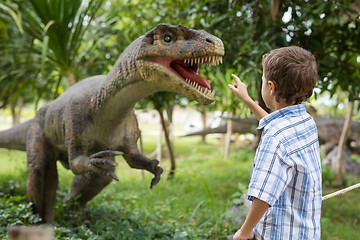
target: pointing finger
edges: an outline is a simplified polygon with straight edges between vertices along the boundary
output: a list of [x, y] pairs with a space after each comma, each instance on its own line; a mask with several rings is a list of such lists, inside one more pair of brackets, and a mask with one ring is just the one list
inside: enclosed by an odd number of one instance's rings
[[234, 74], [230, 75], [236, 80], [237, 84], [240, 84], [241, 82], [241, 81], [238, 76], [237, 76]]

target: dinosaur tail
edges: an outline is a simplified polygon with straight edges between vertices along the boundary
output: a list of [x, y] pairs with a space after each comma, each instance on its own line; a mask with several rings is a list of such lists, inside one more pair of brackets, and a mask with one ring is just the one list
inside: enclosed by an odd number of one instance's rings
[[26, 140], [28, 131], [33, 123], [34, 123], [35, 119], [30, 119], [32, 120], [27, 121], [7, 130], [0, 132], [0, 148], [16, 149], [19, 150], [26, 151]]

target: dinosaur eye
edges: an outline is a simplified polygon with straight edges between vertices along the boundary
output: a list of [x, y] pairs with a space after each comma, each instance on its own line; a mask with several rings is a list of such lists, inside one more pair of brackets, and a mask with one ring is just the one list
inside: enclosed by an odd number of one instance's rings
[[167, 35], [167, 36], [164, 37], [164, 41], [168, 43], [171, 41], [171, 37]]

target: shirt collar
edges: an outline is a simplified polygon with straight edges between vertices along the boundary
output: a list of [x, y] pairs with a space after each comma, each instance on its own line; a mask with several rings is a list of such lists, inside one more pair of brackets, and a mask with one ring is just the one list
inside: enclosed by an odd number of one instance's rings
[[297, 104], [299, 105], [294, 105], [280, 109], [269, 114], [262, 118], [259, 122], [257, 129], [261, 129], [274, 120], [280, 117], [284, 117], [285, 115], [289, 117], [291, 116], [295, 116], [303, 114], [306, 112], [306, 109], [304, 104]]

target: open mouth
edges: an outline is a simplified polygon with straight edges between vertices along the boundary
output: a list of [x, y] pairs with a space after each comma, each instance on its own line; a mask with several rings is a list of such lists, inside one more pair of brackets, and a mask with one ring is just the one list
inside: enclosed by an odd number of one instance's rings
[[207, 57], [202, 57], [183, 59], [157, 59], [154, 61], [166, 66], [171, 70], [176, 73], [181, 80], [185, 83], [193, 88], [199, 92], [207, 96], [208, 97], [213, 98], [215, 94], [215, 91], [211, 91], [211, 85], [207, 79], [199, 75], [199, 65], [203, 63], [213, 65], [217, 65], [222, 62], [222, 56], [205, 56]]

